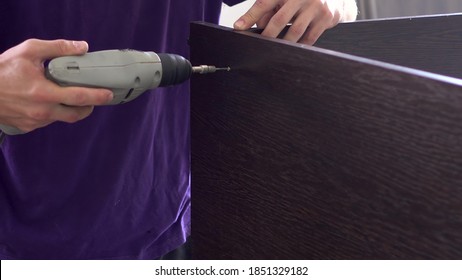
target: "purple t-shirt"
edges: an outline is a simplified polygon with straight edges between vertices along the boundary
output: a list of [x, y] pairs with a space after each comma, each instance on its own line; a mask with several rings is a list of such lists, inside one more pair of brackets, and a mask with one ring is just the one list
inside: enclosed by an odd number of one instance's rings
[[[148, 92], [131, 102], [122, 105], [96, 107], [91, 116], [75, 124], [56, 123], [24, 135], [8, 136], [0, 148], [0, 259], [154, 259], [181, 245], [190, 233], [190, 151], [189, 122], [189, 82], [178, 86]], [[0, 4], [0, 53], [29, 38], [86, 40], [90, 46], [90, 51], [128, 48], [149, 51], [175, 53], [188, 57], [189, 22], [200, 20], [217, 23], [221, 6], [220, 0], [121, 0], [105, 1], [83, 0], [3, 0]], [[227, 2], [233, 4], [242, 1], [232, 0]]]

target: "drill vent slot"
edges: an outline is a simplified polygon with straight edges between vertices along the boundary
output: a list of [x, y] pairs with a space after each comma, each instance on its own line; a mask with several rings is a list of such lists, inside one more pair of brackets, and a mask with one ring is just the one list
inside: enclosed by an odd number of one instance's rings
[[134, 90], [134, 88], [131, 88], [128, 92], [124, 99], [127, 100], [131, 95]]
[[68, 62], [66, 66], [67, 70], [73, 72], [79, 72], [80, 68], [78, 63], [74, 61], [72, 62]]

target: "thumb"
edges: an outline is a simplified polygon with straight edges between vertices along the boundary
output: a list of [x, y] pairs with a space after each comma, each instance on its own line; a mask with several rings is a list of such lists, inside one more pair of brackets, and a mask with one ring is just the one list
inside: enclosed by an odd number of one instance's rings
[[30, 55], [32, 59], [37, 59], [41, 61], [48, 59], [51, 59], [56, 57], [72, 55], [80, 55], [85, 54], [88, 50], [88, 46], [87, 42], [83, 41], [75, 41], [59, 39], [57, 40], [45, 40], [31, 39], [24, 42], [25, 46], [25, 53]]

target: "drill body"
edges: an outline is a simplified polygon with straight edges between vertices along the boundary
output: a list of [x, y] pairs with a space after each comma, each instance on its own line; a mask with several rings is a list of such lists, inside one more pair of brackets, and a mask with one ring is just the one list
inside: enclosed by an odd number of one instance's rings
[[114, 97], [109, 105], [121, 104], [131, 101], [139, 96], [148, 89], [179, 84], [189, 79], [192, 73], [192, 66], [189, 61], [181, 56], [173, 54], [158, 54], [154, 52], [144, 52], [132, 50], [106, 50], [88, 53], [82, 56], [68, 56], [56, 58], [50, 61], [47, 68], [46, 73], [47, 78], [62, 86], [75, 86], [99, 88], [105, 88], [109, 89], [114, 93]]

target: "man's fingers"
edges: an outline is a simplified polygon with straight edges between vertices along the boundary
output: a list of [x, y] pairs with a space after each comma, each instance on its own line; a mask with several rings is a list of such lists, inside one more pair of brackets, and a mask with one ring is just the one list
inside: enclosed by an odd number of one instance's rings
[[89, 106], [73, 107], [62, 105], [60, 105], [55, 107], [52, 111], [52, 113], [51, 117], [53, 120], [66, 122], [69, 123], [74, 123], [83, 119], [89, 116], [92, 112], [94, 108], [94, 106]]
[[36, 129], [42, 127], [46, 126], [56, 121], [61, 121], [69, 123], [74, 123], [83, 119], [89, 116], [92, 112], [94, 108], [93, 106], [89, 106], [73, 107], [59, 104], [53, 107], [41, 106], [35, 106], [34, 108], [30, 108], [26, 113], [27, 117], [17, 118], [12, 120], [11, 123], [22, 131], [26, 133]]
[[260, 19], [256, 22], [257, 27], [260, 28], [265, 28], [272, 17], [274, 16], [275, 12], [276, 11], [271, 11], [266, 14]]
[[82, 106], [103, 105], [109, 103], [113, 99], [113, 95], [112, 91], [105, 89], [100, 89], [77, 87], [58, 87], [54, 93], [58, 99], [59, 97], [58, 103], [64, 104], [70, 106]]
[[319, 38], [323, 33], [327, 29], [331, 28], [337, 24], [340, 18], [340, 14], [336, 12], [332, 13], [332, 9], [329, 8], [326, 1], [317, 17], [311, 22], [307, 31], [299, 42], [304, 44], [313, 45]]
[[88, 51], [88, 44], [84, 41], [73, 41], [58, 39], [60, 40], [53, 40], [49, 41], [34, 39], [25, 40], [21, 45], [25, 54], [29, 56], [32, 60], [44, 61], [44, 60], [62, 56], [73, 55], [82, 55]]
[[298, 12], [300, 10], [302, 3], [301, 1], [289, 1], [279, 9], [270, 20], [262, 33], [262, 35], [269, 37], [277, 37], [280, 33], [294, 17]]
[[251, 28], [255, 24], [266, 14], [274, 9], [277, 5], [278, 0], [257, 0], [249, 10], [234, 23], [234, 28], [237, 30], [245, 30]]
[[30, 98], [35, 102], [39, 103], [60, 104], [64, 104], [70, 106], [84, 106], [103, 105], [109, 103], [113, 98], [113, 92], [107, 89], [100, 89], [80, 87], [61, 87], [49, 81], [44, 80], [41, 86], [32, 92], [30, 94]]
[[284, 39], [294, 42], [299, 42], [312, 45], [321, 35], [325, 30], [334, 26], [339, 22], [341, 15], [339, 1], [313, 0], [257, 0], [247, 13], [242, 16], [234, 25], [234, 29], [241, 30], [248, 29], [256, 23], [259, 28], [264, 28], [262, 35], [274, 38], [278, 36], [288, 23], [293, 22], [292, 26], [288, 30], [284, 37]]
[[321, 21], [316, 21], [316, 20], [312, 22], [300, 41], [300, 43], [309, 45], [313, 45], [319, 38], [323, 33], [324, 31], [330, 27], [330, 21], [325, 21], [327, 20]]
[[307, 31], [308, 27], [312, 21], [314, 16], [313, 12], [311, 10], [307, 10], [304, 14], [302, 14], [298, 17], [295, 20], [288, 30], [283, 39], [293, 42], [298, 42], [304, 35]]

